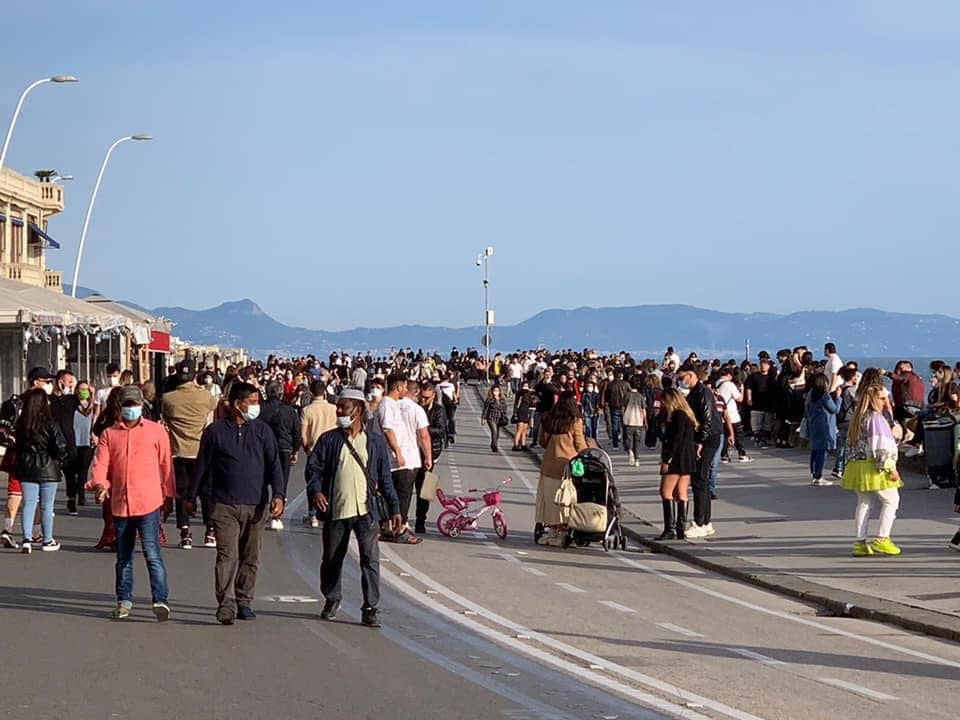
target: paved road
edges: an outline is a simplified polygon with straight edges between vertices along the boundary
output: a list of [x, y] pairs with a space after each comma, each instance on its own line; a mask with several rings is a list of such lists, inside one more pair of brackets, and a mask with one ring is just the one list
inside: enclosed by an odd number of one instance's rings
[[[608, 554], [597, 548], [563, 550], [533, 546], [530, 535], [537, 470], [532, 457], [508, 453], [493, 455], [478, 421], [476, 402], [469, 396], [462, 410], [458, 443], [445, 456], [441, 473], [446, 489], [492, 486], [511, 474], [504, 505], [512, 532], [504, 543], [488, 527], [452, 541], [431, 533], [419, 547], [384, 545], [383, 631], [372, 631], [356, 624], [360, 579], [349, 560], [345, 619], [331, 624], [316, 620], [320, 533], [295, 526], [305, 502], [299, 495], [288, 510], [288, 530], [267, 535], [256, 622], [224, 628], [213, 621], [212, 550], [166, 550], [175, 619], [165, 627], [152, 623], [143, 598], [135, 621], [118, 625], [102, 619], [112, 602], [112, 558], [85, 550], [99, 533], [93, 508], [80, 518], [58, 517], [58, 532], [66, 548], [58, 554], [0, 554], [0, 619], [7, 670], [0, 681], [0, 707], [8, 717], [51, 718], [308, 717], [579, 718], [901, 718], [917, 712], [932, 718], [952, 716], [951, 691], [960, 675], [960, 646], [857, 620], [819, 616], [813, 608], [732, 582], [665, 557], [634, 550]], [[146, 591], [145, 574], [138, 565], [139, 597]], [[303, 481], [294, 477], [292, 496]]]

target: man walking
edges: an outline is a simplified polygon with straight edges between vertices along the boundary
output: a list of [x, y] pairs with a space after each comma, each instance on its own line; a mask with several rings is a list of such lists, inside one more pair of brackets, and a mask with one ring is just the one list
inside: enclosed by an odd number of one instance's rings
[[[283, 485], [286, 489], [288, 484], [292, 465], [297, 463], [297, 454], [301, 445], [301, 420], [298, 411], [291, 405], [284, 402], [283, 397], [284, 390], [282, 384], [278, 381], [271, 381], [266, 388], [267, 400], [262, 404], [259, 419], [268, 425], [274, 433], [276, 439], [283, 478]], [[279, 522], [282, 529], [282, 521], [277, 519], [271, 521], [271, 527], [275, 528], [274, 523]]]
[[141, 389], [133, 384], [120, 389], [121, 420], [101, 434], [87, 488], [95, 492], [97, 503], [109, 502], [115, 526], [117, 551], [116, 574], [117, 607], [109, 614], [112, 619], [121, 620], [129, 617], [133, 604], [134, 575], [133, 560], [138, 533], [141, 540], [150, 580], [154, 616], [162, 623], [169, 618], [167, 575], [160, 548], [160, 526], [173, 509], [173, 500], [176, 492], [169, 437], [160, 424], [142, 418], [144, 399]]
[[604, 402], [610, 413], [610, 432], [612, 447], [617, 448], [622, 435], [623, 419], [623, 414], [629, 398], [630, 386], [624, 378], [624, 373], [621, 368], [615, 371], [615, 379], [606, 386], [604, 397]]
[[695, 433], [697, 456], [697, 469], [692, 478], [692, 485], [694, 492], [694, 522], [686, 532], [687, 538], [702, 538], [716, 534], [711, 521], [711, 499], [709, 483], [713, 461], [719, 450], [724, 426], [723, 420], [717, 409], [716, 400], [711, 390], [702, 381], [695, 366], [691, 364], [684, 364], [677, 373], [678, 387], [682, 390], [688, 390], [687, 400], [697, 419], [697, 429]]
[[[326, 381], [322, 379], [311, 382], [312, 402], [301, 411], [301, 443], [307, 456], [312, 452], [322, 434], [337, 427], [336, 406], [327, 400]], [[319, 521], [317, 509], [309, 502], [307, 515], [303, 519], [303, 524], [313, 528], [319, 527]]]
[[[170, 436], [177, 490], [176, 515], [177, 526], [180, 531], [180, 548], [186, 550], [192, 549], [193, 541], [190, 529], [190, 513], [186, 511], [185, 492], [192, 479], [202, 433], [212, 419], [217, 403], [213, 396], [196, 382], [196, 375], [192, 362], [185, 360], [176, 366], [178, 385], [176, 389], [164, 394], [162, 398], [162, 416]], [[212, 525], [210, 510], [211, 503], [209, 482], [201, 476], [202, 483], [199, 487], [202, 516], [205, 527], [204, 547], [217, 547]]]
[[284, 509], [285, 489], [275, 436], [267, 425], [256, 421], [260, 410], [260, 392], [250, 383], [237, 382], [231, 388], [228, 400], [228, 416], [209, 426], [203, 433], [191, 481], [185, 494], [184, 509], [191, 514], [195, 511], [197, 494], [203, 480], [210, 473], [213, 506], [211, 517], [217, 550], [215, 584], [218, 606], [216, 617], [221, 624], [232, 625], [235, 619], [252, 620], [256, 617], [252, 605], [260, 559], [261, 541], [269, 492], [273, 492], [269, 516], [280, 519]]
[[[323, 557], [321, 567], [321, 589], [326, 601], [320, 617], [325, 620], [336, 619], [342, 596], [342, 569], [351, 533], [355, 535], [358, 543], [363, 597], [362, 623], [370, 627], [379, 627], [379, 555], [378, 540], [381, 524], [390, 522], [393, 532], [398, 533], [403, 525], [398, 498], [392, 483], [389, 452], [383, 435], [365, 432], [366, 406], [364, 394], [356, 389], [347, 389], [341, 395], [337, 404], [338, 428], [323, 434], [308, 459], [306, 469], [308, 495], [323, 517]], [[388, 516], [384, 516], [379, 500], [385, 500]]]

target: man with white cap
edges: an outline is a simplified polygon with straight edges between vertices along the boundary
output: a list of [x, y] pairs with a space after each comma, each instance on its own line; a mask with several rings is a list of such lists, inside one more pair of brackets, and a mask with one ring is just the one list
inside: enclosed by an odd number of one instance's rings
[[334, 620], [342, 598], [341, 581], [343, 563], [347, 553], [351, 532], [358, 541], [363, 594], [362, 623], [370, 627], [379, 627], [379, 559], [378, 538], [382, 524], [389, 523], [393, 532], [398, 532], [403, 525], [398, 498], [391, 477], [390, 453], [383, 435], [366, 431], [366, 398], [360, 390], [348, 389], [342, 392], [337, 403], [337, 428], [322, 434], [307, 461], [305, 473], [309, 499], [320, 512], [323, 520], [323, 557], [321, 567], [321, 590], [326, 600], [321, 619]]

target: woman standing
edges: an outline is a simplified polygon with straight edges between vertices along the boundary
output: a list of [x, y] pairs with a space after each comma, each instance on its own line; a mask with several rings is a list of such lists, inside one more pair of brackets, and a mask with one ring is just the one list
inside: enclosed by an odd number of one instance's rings
[[540, 543], [557, 546], [561, 545], [560, 531], [564, 525], [559, 508], [554, 501], [557, 492], [560, 488], [567, 463], [588, 446], [583, 431], [583, 424], [574, 394], [570, 392], [561, 395], [555, 407], [544, 415], [541, 420], [538, 441], [545, 452], [542, 460], [536, 498], [536, 523], [548, 531]]
[[[660, 472], [661, 476], [660, 491], [663, 511], [664, 529], [658, 540], [685, 539], [686, 507], [691, 476], [697, 469], [697, 459], [694, 435], [697, 425], [696, 417], [683, 395], [677, 389], [669, 388], [662, 393], [663, 415], [666, 419], [662, 445]], [[676, 515], [674, 518], [674, 503], [676, 503]]]
[[836, 417], [839, 410], [839, 404], [832, 394], [833, 388], [828, 393], [828, 379], [824, 374], [818, 373], [811, 378], [811, 389], [806, 398], [805, 405], [805, 415], [810, 453], [811, 486], [831, 486], [833, 482], [822, 477], [827, 451], [836, 449], [836, 438], [837, 434]]
[[78, 515], [77, 506], [85, 505], [84, 487], [93, 456], [92, 427], [94, 405], [92, 401], [93, 395], [92, 389], [87, 382], [80, 382], [77, 388], [78, 405], [74, 415], [73, 425], [77, 451], [76, 457], [65, 467], [67, 498], [67, 510], [70, 515]]
[[[872, 385], [860, 390], [856, 410], [851, 421], [847, 444], [848, 463], [845, 468], [841, 485], [844, 489], [856, 492], [858, 499], [855, 514], [856, 541], [853, 546], [853, 556], [860, 557], [876, 554], [899, 555], [901, 551], [890, 539], [892, 527], [899, 504], [899, 489], [903, 484], [897, 470], [898, 449], [889, 425], [883, 414], [885, 396], [880, 386]], [[879, 502], [880, 508], [880, 524], [876, 537], [871, 543], [867, 544], [867, 532], [871, 511]]]
[[481, 423], [486, 423], [490, 432], [491, 444], [491, 450], [495, 453], [499, 452], [498, 444], [500, 429], [507, 425], [508, 418], [505, 403], [501, 395], [501, 388], [498, 386], [493, 386], [490, 390], [483, 406], [481, 417]]
[[517, 419], [513, 447], [513, 451], [522, 451], [527, 449], [528, 433], [533, 413], [537, 403], [537, 396], [531, 389], [527, 381], [523, 381], [515, 399], [514, 411]]
[[22, 394], [23, 408], [15, 426], [16, 448], [16, 476], [21, 483], [23, 496], [22, 519], [23, 540], [21, 551], [28, 554], [32, 551], [32, 525], [38, 502], [41, 510], [41, 524], [43, 535], [41, 551], [58, 551], [61, 545], [53, 537], [54, 505], [63, 462], [69, 457], [67, 443], [58, 425], [53, 420], [45, 390], [34, 389]]

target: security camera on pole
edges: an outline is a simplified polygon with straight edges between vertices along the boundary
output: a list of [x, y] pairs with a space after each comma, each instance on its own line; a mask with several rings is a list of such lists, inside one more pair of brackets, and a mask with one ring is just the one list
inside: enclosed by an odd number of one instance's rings
[[485, 331], [483, 339], [483, 344], [485, 348], [485, 376], [486, 384], [489, 385], [490, 381], [490, 357], [491, 335], [490, 330], [494, 323], [494, 313], [489, 307], [489, 291], [488, 264], [489, 258], [493, 256], [494, 250], [492, 246], [488, 246], [476, 259], [476, 265], [482, 268], [483, 273], [482, 278], [484, 301], [484, 323]]

